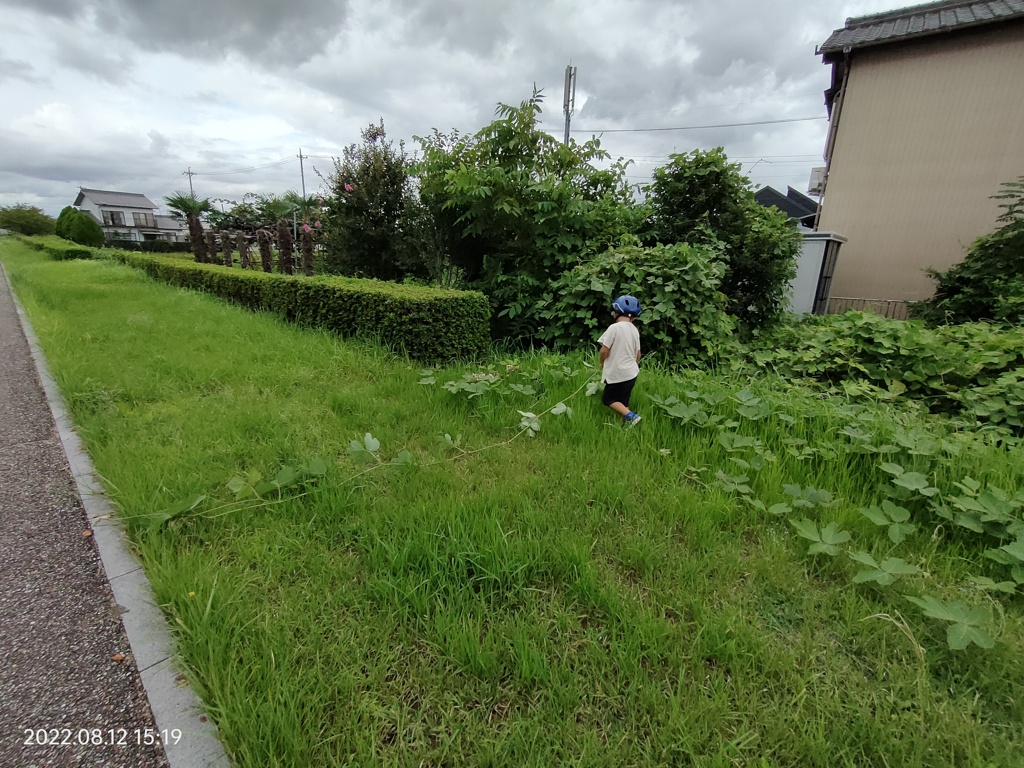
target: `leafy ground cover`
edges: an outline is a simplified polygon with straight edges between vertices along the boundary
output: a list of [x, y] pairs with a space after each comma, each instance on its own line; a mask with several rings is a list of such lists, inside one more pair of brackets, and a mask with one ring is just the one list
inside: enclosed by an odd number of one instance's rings
[[[1013, 766], [1024, 751], [1024, 624], [1013, 568], [1024, 458], [921, 407], [829, 397], [777, 377], [647, 370], [636, 394], [644, 423], [625, 432], [592, 396], [593, 371], [581, 356], [527, 355], [454, 369], [421, 370], [369, 344], [348, 342], [230, 307], [211, 297], [169, 288], [108, 260], [55, 262], [7, 240], [0, 253], [34, 324], [91, 455], [128, 524], [191, 674], [237, 765], [528, 765]], [[956, 521], [977, 514], [980, 533]], [[1007, 550], [1003, 563], [984, 552]]]

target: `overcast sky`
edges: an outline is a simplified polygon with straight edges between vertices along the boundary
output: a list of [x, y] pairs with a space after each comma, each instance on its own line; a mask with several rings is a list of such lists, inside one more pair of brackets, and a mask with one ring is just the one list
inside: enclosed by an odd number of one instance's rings
[[[165, 195], [188, 188], [187, 168], [198, 196], [238, 200], [247, 191], [279, 193], [301, 187], [299, 149], [305, 154], [305, 185], [313, 193], [343, 146], [358, 141], [360, 129], [383, 118], [389, 137], [405, 140], [410, 151], [434, 128], [473, 133], [492, 119], [497, 102], [517, 103], [529, 97], [534, 83], [545, 91], [544, 128], [562, 137], [562, 88], [565, 66], [571, 62], [578, 71], [573, 137], [582, 142], [596, 132], [611, 155], [631, 159], [630, 178], [640, 184], [672, 153], [722, 145], [757, 184], [805, 191], [812, 166], [820, 165], [826, 127], [823, 97], [830, 71], [813, 52], [846, 18], [911, 4], [889, 0], [441, 0], [0, 0], [0, 204], [30, 203], [54, 215], [73, 202], [79, 186], [147, 194], [161, 206]], [[624, 129], [674, 128], [802, 118], [818, 119], [740, 127], [618, 132]]]

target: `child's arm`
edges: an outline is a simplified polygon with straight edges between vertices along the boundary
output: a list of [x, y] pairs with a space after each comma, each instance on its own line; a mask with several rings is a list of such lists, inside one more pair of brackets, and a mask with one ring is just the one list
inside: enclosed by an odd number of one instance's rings
[[636, 361], [638, 365], [641, 359], [641, 351], [639, 348], [636, 353]]
[[608, 346], [602, 345], [600, 350], [599, 357], [599, 361], [601, 370], [603, 370], [603, 367], [610, 353], [610, 349]]

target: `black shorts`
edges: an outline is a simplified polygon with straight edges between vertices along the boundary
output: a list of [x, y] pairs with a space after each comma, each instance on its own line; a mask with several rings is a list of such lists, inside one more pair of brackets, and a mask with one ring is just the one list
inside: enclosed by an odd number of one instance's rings
[[613, 403], [620, 402], [628, 408], [632, 390], [637, 380], [637, 376], [627, 381], [606, 384], [602, 397], [602, 401], [605, 406], [609, 406]]

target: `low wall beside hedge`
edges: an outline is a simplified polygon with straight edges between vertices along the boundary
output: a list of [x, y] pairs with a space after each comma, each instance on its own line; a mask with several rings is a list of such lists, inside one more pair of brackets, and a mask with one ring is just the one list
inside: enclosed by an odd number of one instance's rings
[[103, 254], [144, 271], [157, 279], [175, 286], [206, 291], [250, 309], [270, 312], [302, 325], [324, 328], [345, 336], [375, 337], [384, 343], [401, 348], [412, 358], [430, 362], [479, 357], [487, 352], [490, 342], [490, 306], [485, 296], [477, 292], [448, 290], [332, 276], [304, 277], [244, 270], [126, 251], [112, 250]]

